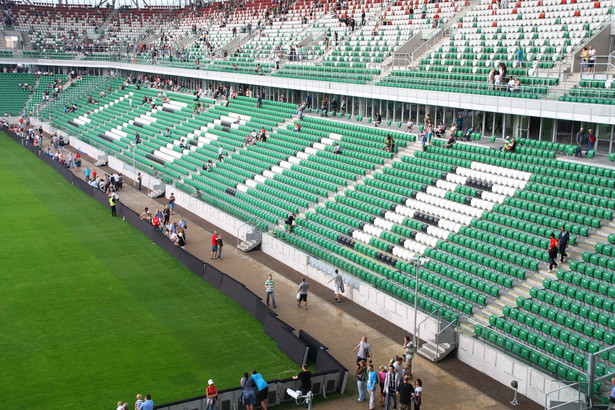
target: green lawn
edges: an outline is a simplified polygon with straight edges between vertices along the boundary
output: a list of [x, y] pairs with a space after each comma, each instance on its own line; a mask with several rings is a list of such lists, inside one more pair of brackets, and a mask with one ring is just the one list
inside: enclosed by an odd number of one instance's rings
[[219, 389], [236, 387], [243, 372], [257, 367], [268, 379], [293, 376], [298, 369], [263, 332], [262, 326], [237, 304], [180, 265], [175, 260], [120, 218], [111, 218], [109, 210], [69, 184], [53, 170], [0, 132], [0, 211], [2, 216], [0, 242], [0, 393], [3, 408], [113, 408], [118, 400], [133, 402], [137, 393], [149, 393], [157, 404], [204, 394], [207, 379], [213, 378]]

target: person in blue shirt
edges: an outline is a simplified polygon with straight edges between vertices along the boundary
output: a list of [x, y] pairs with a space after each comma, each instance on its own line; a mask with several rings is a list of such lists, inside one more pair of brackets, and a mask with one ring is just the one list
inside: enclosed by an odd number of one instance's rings
[[148, 393], [145, 397], [145, 401], [140, 405], [139, 410], [153, 410], [155, 405], [153, 401], [152, 402], [151, 397]]
[[517, 52], [516, 51], [517, 57], [518, 66], [519, 68], [523, 67], [523, 61], [522, 63], [523, 58], [523, 54], [524, 54], [523, 50], [519, 45]]
[[609, 396], [609, 400], [610, 404], [608, 408], [608, 410], [614, 410], [615, 408], [615, 378], [614, 376], [611, 380], [612, 386], [613, 386]]
[[369, 364], [368, 369], [367, 388], [369, 396], [369, 408], [374, 410], [375, 406], [374, 401], [375, 401], [376, 389], [379, 384], [378, 374], [374, 369], [373, 364]]
[[254, 370], [253, 369], [251, 378], [254, 385], [256, 385], [258, 392], [256, 396], [257, 402], [261, 401], [260, 402], [263, 410], [267, 410], [266, 403], [267, 405], [268, 389], [268, 383], [264, 379], [261, 374]]

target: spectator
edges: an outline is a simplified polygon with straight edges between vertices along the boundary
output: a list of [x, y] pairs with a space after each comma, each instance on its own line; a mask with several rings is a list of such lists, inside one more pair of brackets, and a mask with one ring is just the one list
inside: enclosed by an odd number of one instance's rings
[[386, 375], [384, 387], [385, 399], [385, 410], [389, 410], [389, 402], [393, 404], [392, 408], [396, 410], [397, 404], [397, 387], [400, 381], [398, 373], [396, 373], [394, 367], [391, 365]]
[[298, 121], [297, 123], [296, 121], [295, 126], [293, 131], [296, 132], [300, 132], [301, 130], [301, 126]]
[[583, 67], [584, 73], [587, 73], [589, 69], [589, 53], [587, 47], [583, 47], [581, 54], [581, 58]]
[[522, 48], [519, 46], [516, 52], [517, 56], [516, 60], [518, 69], [523, 67], [523, 57], [524, 53]]
[[355, 377], [356, 377], [359, 397], [357, 400], [358, 402], [362, 402], [366, 400], [366, 389], [367, 369], [365, 360], [360, 360], [357, 365], [357, 369]]
[[411, 408], [412, 396], [415, 391], [413, 387], [409, 382], [410, 378], [409, 376], [404, 376], [403, 381], [398, 388], [397, 395], [399, 399], [399, 410], [410, 410]]
[[118, 401], [117, 405], [116, 410], [123, 410], [124, 408], [123, 406], [123, 402], [122, 401]]
[[462, 114], [458, 114], [458, 116], [456, 120], [456, 130], [463, 130], [463, 121]]
[[549, 268], [550, 272], [552, 270], [554, 266], [558, 266], [558, 265], [555, 260], [557, 256], [558, 250], [558, 242], [556, 238], [555, 239], [555, 234], [552, 233], [550, 236], [550, 242], [548, 254], [549, 256]]
[[116, 209], [116, 202], [115, 197], [113, 194], [109, 194], [109, 201], [111, 212], [112, 217], [116, 217], [117, 216]]
[[450, 134], [449, 138], [446, 144], [445, 145], [446, 148], [451, 148], [456, 142], [456, 138], [455, 140], [454, 134]]
[[252, 373], [251, 380], [258, 390], [256, 394], [256, 401], [259, 402], [260, 400], [262, 410], [267, 410], [267, 407], [268, 385], [260, 373], [253, 369]]
[[252, 381], [247, 372], [245, 372], [243, 377], [240, 382], [242, 389], [243, 404], [246, 406], [246, 410], [253, 410], [254, 406], [256, 403], [256, 399], [254, 391], [254, 385]]
[[411, 337], [409, 335], [405, 335], [407, 336], [404, 336], [404, 341], [402, 346], [405, 351], [405, 360], [406, 366], [407, 366], [410, 373], [410, 378], [412, 378], [412, 362], [414, 354], [414, 344]]
[[223, 242], [222, 238], [220, 234], [219, 233], [216, 237], [217, 258], [217, 260], [221, 260], [221, 255], [223, 246]]
[[385, 151], [390, 152], [392, 152], [394, 149], [394, 140], [389, 133], [387, 136], [385, 142]]
[[415, 382], [415, 391], [413, 396], [415, 401], [414, 410], [420, 410], [420, 407], [422, 403], [422, 380], [418, 378]]
[[274, 281], [272, 277], [272, 274], [268, 274], [268, 278], [265, 282], [266, 292], [267, 296], [266, 297], [266, 303], [268, 307], [269, 305], [270, 296], [271, 298], [273, 306], [273, 308], [276, 308], [275, 296], [274, 291]]
[[142, 187], [142, 175], [139, 171], [137, 178], [138, 184], [138, 190], [140, 191]]
[[424, 151], [426, 150], [427, 134], [426, 130], [424, 129], [421, 134], [420, 139], [420, 143], [422, 151]]
[[295, 213], [291, 213], [287, 218], [285, 222], [287, 229], [289, 233], [292, 233], [292, 226], [294, 221], [296, 217], [296, 215]]
[[215, 410], [218, 393], [215, 385], [212, 379], [208, 379], [208, 388], [207, 386], [206, 391], [207, 401], [206, 410]]
[[135, 410], [137, 410], [141, 409], [141, 406], [143, 402], [143, 399], [141, 394], [137, 394], [136, 397], [137, 401], [136, 399], [135, 406]]
[[220, 145], [218, 151], [218, 155], [219, 161], [222, 161], [223, 160], [223, 156], [224, 150], [222, 146], [223, 145]]
[[153, 401], [152, 402], [151, 397], [148, 393], [145, 397], [145, 401], [141, 404], [140, 409], [141, 410], [153, 410], [155, 405]]
[[444, 121], [440, 121], [436, 130], [436, 135], [439, 139], [440, 138], [445, 134], [446, 130], [445, 126], [443, 122]]
[[357, 365], [361, 360], [365, 361], [369, 359], [369, 363], [373, 362], [372, 361], [372, 356], [371, 345], [367, 341], [367, 336], [363, 336], [359, 344], [352, 351], [357, 353], [357, 357], [356, 361]]
[[593, 47], [594, 46], [589, 46], [588, 57], [589, 58], [588, 65], [588, 73], [594, 73], [595, 71], [596, 51]]
[[381, 365], [380, 364], [378, 374], [378, 378], [380, 389], [380, 403], [381, 407], [384, 407], [385, 400], [384, 387], [384, 383], [386, 378], [386, 374], [387, 374], [385, 366]]
[[297, 307], [300, 307], [302, 300], [304, 303], [304, 310], [307, 310], [307, 298], [309, 285], [306, 281], [306, 277], [302, 277], [302, 280], [300, 284], [298, 289], [297, 300], [298, 300]]
[[378, 375], [374, 368], [373, 364], [369, 364], [368, 368], [367, 383], [367, 387], [369, 399], [369, 408], [373, 410], [375, 407], [375, 399], [376, 389], [378, 385]]
[[581, 128], [580, 129], [576, 136], [576, 141], [578, 145], [577, 151], [576, 151], [575, 155], [580, 156], [578, 157], [582, 158], [582, 151], [583, 143], [585, 142], [586, 138], [584, 134], [584, 130], [585, 129]]
[[334, 149], [333, 153], [336, 154], [340, 154], [340, 155], [342, 154], [342, 150], [339, 144], [340, 143], [336, 143], [334, 147]]
[[140, 220], [147, 220], [149, 223], [151, 220], [151, 212], [150, 212], [148, 207], [145, 207], [144, 211], [140, 216]]
[[212, 260], [217, 257], [217, 231], [214, 231], [213, 235], [212, 233], [211, 242], [212, 247], [211, 250], [211, 258]]
[[570, 236], [564, 225], [561, 226], [561, 231], [559, 236], [558, 243], [560, 256], [560, 260], [563, 264], [564, 260], [564, 257], [567, 257], [566, 249], [568, 245]]
[[374, 126], [377, 127], [381, 124], [382, 118], [381, 114], [378, 112], [377, 112], [373, 120]]
[[406, 132], [412, 132], [412, 131], [414, 124], [413, 122], [410, 118], [407, 122], [406, 128]]
[[[595, 142], [596, 142], [596, 138], [591, 128], [588, 132], [587, 138], [587, 142], [588, 148], [586, 152], [586, 155], [588, 155], [589, 151], [590, 151], [594, 150]], [[70, 161], [70, 155], [69, 157], [69, 163]]]
[[[300, 381], [300, 388], [302, 395], [306, 395], [310, 392], [312, 388], [311, 381], [311, 373], [308, 369], [307, 363], [302, 365], [302, 370], [297, 376], [293, 376], [293, 379], [297, 380], [298, 378]], [[307, 402], [303, 406], [308, 407]]]
[[333, 278], [329, 281], [326, 283], [331, 283], [333, 280], [334, 284], [334, 298], [339, 304], [341, 301], [341, 295], [344, 291], [344, 285], [342, 276], [339, 273], [338, 269], [335, 269], [335, 274]]
[[614, 410], [615, 408], [615, 378], [614, 376], [611, 380], [612, 388], [609, 396], [609, 400], [610, 406], [609, 404], [608, 410]]

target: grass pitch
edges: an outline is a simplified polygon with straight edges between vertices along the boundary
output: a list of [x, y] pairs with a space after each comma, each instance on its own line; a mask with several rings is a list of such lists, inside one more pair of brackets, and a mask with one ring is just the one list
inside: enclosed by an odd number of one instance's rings
[[155, 403], [160, 404], [204, 394], [207, 380], [212, 377], [219, 389], [237, 386], [242, 373], [256, 367], [269, 379], [292, 376], [298, 369], [263, 332], [262, 325], [237, 304], [190, 272], [127, 223], [118, 218], [111, 218], [109, 210], [69, 184], [53, 170], [4, 134], [0, 133], [0, 256], [0, 395], [3, 408], [113, 408], [119, 399], [133, 404], [137, 393], [151, 394]]

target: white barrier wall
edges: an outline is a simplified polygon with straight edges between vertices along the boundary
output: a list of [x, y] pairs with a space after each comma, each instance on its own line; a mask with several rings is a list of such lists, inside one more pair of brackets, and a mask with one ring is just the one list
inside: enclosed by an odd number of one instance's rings
[[[510, 386], [513, 380], [518, 381], [518, 392], [541, 405], [545, 405], [546, 393], [564, 387], [564, 385], [546, 374], [529, 365], [518, 360], [488, 344], [483, 341], [460, 332], [457, 355], [458, 359], [483, 373], [488, 375], [506, 386]], [[579, 398], [577, 390], [572, 389], [564, 389], [551, 399], [566, 401], [575, 400]], [[511, 387], [511, 400], [513, 396], [513, 391]]]

